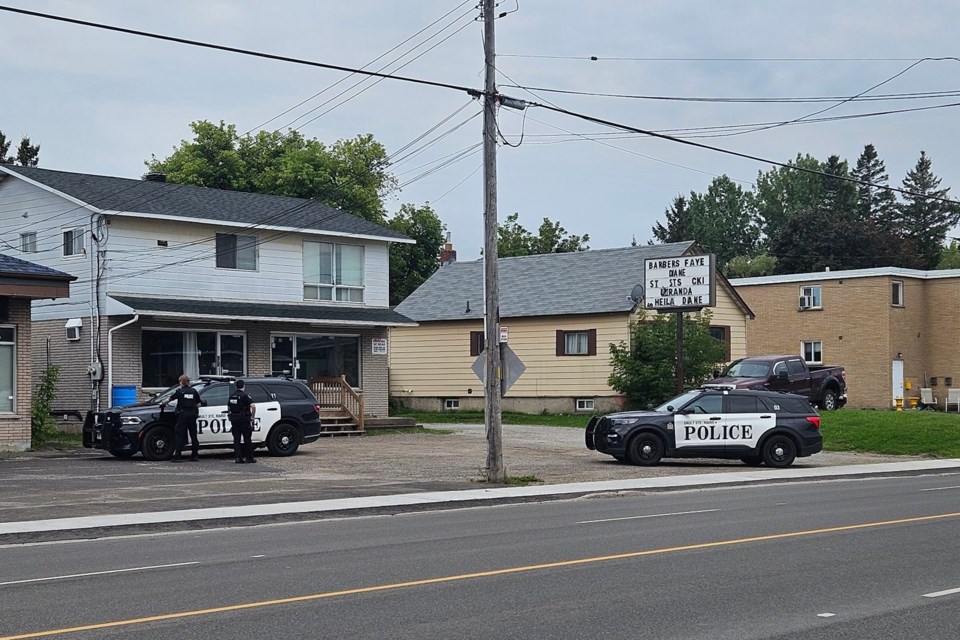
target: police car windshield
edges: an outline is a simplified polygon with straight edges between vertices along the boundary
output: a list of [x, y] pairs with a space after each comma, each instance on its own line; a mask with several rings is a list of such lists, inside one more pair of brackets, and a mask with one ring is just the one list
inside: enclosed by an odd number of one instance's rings
[[770, 368], [769, 364], [754, 362], [738, 362], [733, 365], [726, 371], [725, 375], [731, 377], [766, 378], [769, 376]]
[[[179, 384], [170, 387], [161, 393], [155, 396], [149, 400], [149, 404], [158, 405], [172, 396], [180, 386]], [[198, 382], [196, 382], [190, 385], [199, 391], [205, 384]]]
[[663, 404], [655, 408], [654, 411], [667, 413], [670, 412], [670, 406], [674, 411], [685, 405], [703, 393], [703, 390], [699, 389], [692, 389], [676, 397], [669, 400]]

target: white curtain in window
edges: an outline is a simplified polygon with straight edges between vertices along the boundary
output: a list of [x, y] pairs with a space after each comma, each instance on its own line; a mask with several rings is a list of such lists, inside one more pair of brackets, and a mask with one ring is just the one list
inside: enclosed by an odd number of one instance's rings
[[363, 247], [354, 245], [336, 245], [337, 255], [337, 273], [336, 282], [338, 285], [363, 287]]
[[578, 333], [565, 333], [565, 352], [568, 354], [586, 354], [588, 350], [586, 333], [576, 332]]
[[14, 345], [0, 345], [0, 412], [14, 412]]
[[318, 284], [333, 285], [333, 244], [308, 241], [304, 244], [303, 259], [303, 278], [305, 284]]
[[197, 336], [196, 332], [183, 332], [183, 372], [193, 380], [199, 377], [199, 352], [197, 342]]
[[257, 236], [237, 236], [237, 268], [245, 270], [256, 270], [257, 240]]

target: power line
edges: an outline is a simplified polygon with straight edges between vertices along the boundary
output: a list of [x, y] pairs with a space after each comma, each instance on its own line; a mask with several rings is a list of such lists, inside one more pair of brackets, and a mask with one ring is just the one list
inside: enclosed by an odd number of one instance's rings
[[482, 91], [468, 87], [410, 77], [387, 74], [350, 67], [326, 63], [211, 43], [110, 25], [1, 5], [0, 11], [19, 14], [88, 27], [165, 41], [266, 59], [375, 77], [465, 92], [472, 96], [483, 95]]
[[923, 58], [875, 57], [636, 57], [594, 56], [547, 55], [498, 53], [498, 57], [507, 57], [537, 59], [577, 60], [586, 61], [634, 61], [657, 62], [801, 62], [908, 62], [917, 61]]

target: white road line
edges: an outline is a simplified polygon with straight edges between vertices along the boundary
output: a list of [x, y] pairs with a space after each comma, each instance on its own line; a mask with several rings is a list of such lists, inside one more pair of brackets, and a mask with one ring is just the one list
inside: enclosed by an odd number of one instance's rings
[[608, 522], [627, 520], [663, 517], [714, 512], [719, 511], [719, 509], [705, 509], [707, 510], [702, 510], [679, 512], [656, 514], [633, 516], [606, 519], [581, 521], [576, 524], [586, 524]]
[[960, 593], [960, 588], [956, 588], [942, 591], [925, 594], [921, 597], [929, 598], [933, 598]]
[[259, 555], [255, 555], [249, 557], [254, 559], [258, 558], [262, 558], [267, 557], [263, 554]]
[[817, 617], [825, 618], [829, 618], [837, 615], [834, 613], [824, 612], [826, 613], [821, 613], [817, 614]]
[[12, 581], [4, 582], [0, 582], [0, 586], [4, 586], [20, 584], [41, 582], [92, 576], [122, 573], [167, 568], [187, 566], [200, 564], [200, 562], [184, 562], [170, 564], [120, 569], [86, 573], [65, 575]]
[[941, 487], [921, 489], [920, 491], [938, 491], [943, 490], [960, 489], [960, 485], [956, 486]]

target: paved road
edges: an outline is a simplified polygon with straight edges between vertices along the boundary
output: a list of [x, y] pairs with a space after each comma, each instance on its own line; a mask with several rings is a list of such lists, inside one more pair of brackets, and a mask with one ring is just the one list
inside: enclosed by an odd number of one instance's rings
[[[434, 425], [454, 431], [445, 435], [407, 434], [324, 439], [301, 448], [298, 454], [289, 458], [260, 457], [257, 465], [235, 465], [229, 450], [203, 451], [199, 462], [176, 465], [140, 459], [120, 460], [102, 452], [82, 449], [51, 456], [26, 455], [0, 457], [0, 522], [253, 504], [476, 488], [487, 453], [482, 425]], [[534, 476], [549, 484], [743, 471], [748, 468], [738, 461], [706, 460], [667, 461], [655, 468], [637, 468], [585, 449], [582, 429], [508, 425], [504, 427], [504, 458], [509, 475]], [[797, 469], [906, 460], [912, 458], [856, 454], [824, 453], [796, 461]]]
[[631, 494], [554, 502], [80, 541], [0, 547], [0, 640], [35, 637], [38, 632], [88, 627], [44, 637], [217, 639], [242, 637], [309, 638], [658, 638], [955, 638], [960, 622], [960, 550], [960, 473], [942, 473], [919, 476], [757, 486], [643, 495]]

